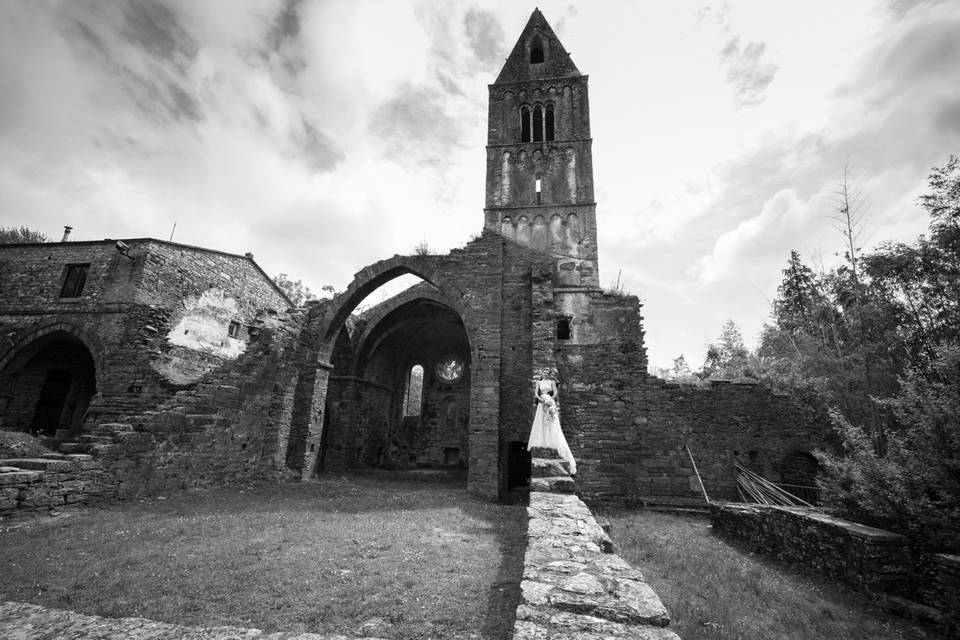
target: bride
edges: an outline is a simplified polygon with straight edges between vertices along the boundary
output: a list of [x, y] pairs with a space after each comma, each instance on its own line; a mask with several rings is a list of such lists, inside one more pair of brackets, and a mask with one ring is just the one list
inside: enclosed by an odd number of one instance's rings
[[535, 395], [537, 402], [536, 412], [528, 441], [528, 451], [537, 448], [546, 448], [555, 449], [562, 458], [568, 461], [571, 475], [576, 475], [576, 464], [569, 447], [561, 430], [559, 414], [559, 406], [557, 402], [557, 388], [554, 380], [544, 377], [536, 382]]

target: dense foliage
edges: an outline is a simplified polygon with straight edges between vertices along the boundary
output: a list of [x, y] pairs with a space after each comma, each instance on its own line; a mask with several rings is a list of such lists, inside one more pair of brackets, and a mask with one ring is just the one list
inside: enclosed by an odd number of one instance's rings
[[960, 159], [952, 156], [944, 166], [934, 169], [929, 180], [929, 193], [919, 200], [930, 216], [929, 235], [911, 244], [885, 243], [871, 253], [847, 255], [843, 267], [817, 274], [792, 251], [772, 311], [772, 321], [764, 329], [758, 349], [749, 360], [752, 373], [781, 386], [812, 392], [831, 407], [831, 416], [842, 442], [842, 456], [826, 452], [819, 456], [825, 470], [820, 479], [828, 503], [861, 520], [910, 533], [925, 546], [960, 549]]
[[25, 226], [0, 226], [0, 244], [11, 244], [34, 243], [48, 242], [49, 238], [43, 233], [29, 228]]

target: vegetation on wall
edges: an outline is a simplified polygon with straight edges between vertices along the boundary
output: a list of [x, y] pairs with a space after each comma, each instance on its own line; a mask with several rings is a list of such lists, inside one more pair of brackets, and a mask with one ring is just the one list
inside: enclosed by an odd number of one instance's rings
[[960, 158], [953, 156], [941, 167], [935, 168], [929, 178], [929, 192], [918, 200], [929, 216], [929, 234], [912, 243], [886, 242], [870, 253], [860, 252], [857, 241], [863, 218], [846, 176], [842, 182], [834, 221], [844, 237], [844, 261], [837, 269], [815, 272], [793, 251], [789, 256], [767, 326], [754, 353], [746, 351], [735, 324], [727, 322], [717, 343], [709, 347], [705, 364], [698, 377], [758, 378], [826, 404], [841, 444], [841, 453], [822, 452], [820, 481], [826, 503], [854, 518], [910, 534], [924, 546], [960, 550]]

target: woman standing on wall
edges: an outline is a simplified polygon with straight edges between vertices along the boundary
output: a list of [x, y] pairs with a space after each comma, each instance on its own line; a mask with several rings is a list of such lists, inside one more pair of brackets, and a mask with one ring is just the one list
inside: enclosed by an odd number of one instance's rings
[[561, 430], [557, 386], [548, 373], [539, 373], [536, 380], [535, 393], [537, 407], [527, 446], [528, 451], [537, 448], [547, 448], [556, 450], [561, 458], [568, 461], [571, 475], [576, 475], [576, 462]]

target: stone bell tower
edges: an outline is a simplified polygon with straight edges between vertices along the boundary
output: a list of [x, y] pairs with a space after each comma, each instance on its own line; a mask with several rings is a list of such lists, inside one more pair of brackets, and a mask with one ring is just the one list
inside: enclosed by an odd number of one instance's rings
[[597, 240], [587, 77], [581, 74], [540, 11], [535, 9], [495, 82], [489, 86], [485, 227], [502, 233], [505, 237], [555, 257], [559, 286], [598, 288]]

